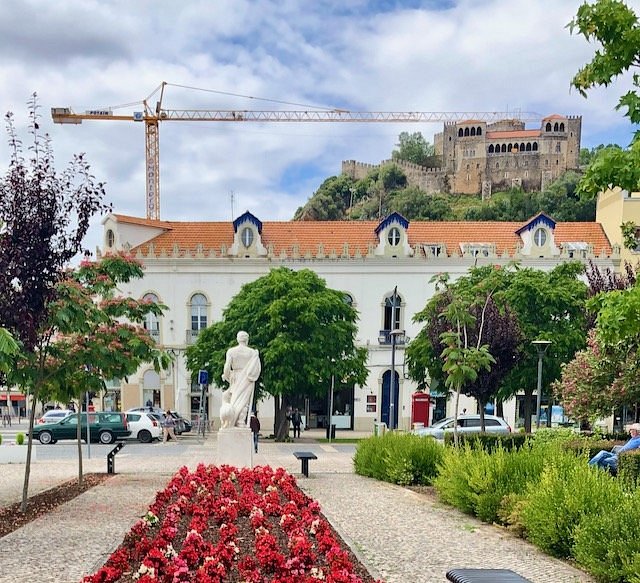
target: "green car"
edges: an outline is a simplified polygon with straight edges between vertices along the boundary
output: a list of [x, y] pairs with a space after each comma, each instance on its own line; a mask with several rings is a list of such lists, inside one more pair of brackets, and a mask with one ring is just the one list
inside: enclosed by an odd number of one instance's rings
[[[122, 439], [131, 435], [125, 414], [120, 412], [91, 412], [89, 416], [89, 428], [91, 441], [108, 445], [118, 439]], [[78, 414], [72, 414], [57, 422], [43, 424], [35, 426], [32, 433], [34, 439], [38, 439], [40, 443], [46, 445], [55, 443], [59, 440], [73, 440], [77, 439]], [[82, 412], [81, 419], [82, 440], [87, 441], [87, 414]]]

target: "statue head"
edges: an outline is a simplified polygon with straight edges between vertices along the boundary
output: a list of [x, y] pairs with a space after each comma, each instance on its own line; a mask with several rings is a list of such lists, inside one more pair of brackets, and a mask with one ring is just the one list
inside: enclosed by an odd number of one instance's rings
[[249, 337], [248, 333], [244, 331], [239, 331], [237, 334], [237, 340], [239, 344], [246, 344], [248, 343]]

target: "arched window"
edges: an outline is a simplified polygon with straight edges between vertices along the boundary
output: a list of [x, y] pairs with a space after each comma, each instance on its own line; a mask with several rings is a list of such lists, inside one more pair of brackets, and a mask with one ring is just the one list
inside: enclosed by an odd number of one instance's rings
[[[145, 316], [143, 323], [144, 328], [157, 343], [160, 339], [160, 331], [159, 320], [157, 316], [151, 312], [148, 312]], [[159, 300], [157, 295], [153, 293], [148, 293], [143, 296], [143, 302], [159, 304]]]
[[391, 331], [401, 328], [401, 307], [402, 299], [400, 295], [396, 293], [391, 293], [385, 297], [384, 304], [384, 322], [383, 327], [385, 331]]
[[461, 127], [458, 131], [458, 137], [463, 137], [464, 133], [462, 128]]
[[488, 149], [488, 153], [490, 154], [494, 153], [494, 147], [493, 145], [489, 145]]
[[109, 229], [108, 229], [106, 233], [106, 244], [108, 248], [112, 248], [114, 246], [115, 242], [115, 236], [113, 230]]
[[531, 143], [530, 142], [526, 144], [526, 151], [529, 152], [531, 151], [532, 147]]
[[511, 153], [513, 149], [513, 145], [511, 143], [509, 144], [508, 144], [507, 148], [507, 152]]
[[400, 243], [401, 239], [401, 237], [400, 230], [396, 227], [394, 227], [389, 230], [387, 238], [388, 242], [391, 246], [396, 246]]
[[565, 130], [565, 126], [563, 122], [561, 122], [559, 127], [559, 131], [562, 132], [566, 131]]
[[537, 142], [534, 142], [532, 147], [533, 151], [538, 151], [538, 146]]
[[475, 137], [476, 131], [475, 127], [472, 127], [470, 131], [470, 135]]
[[545, 131], [551, 131], [552, 127], [550, 122], [547, 122], [546, 126], [545, 127]]
[[464, 131], [464, 136], [467, 137], [470, 135], [469, 132], [469, 128], [465, 128]]
[[553, 129], [556, 133], [559, 129], [559, 126], [557, 122], [555, 122], [554, 125]]
[[207, 327], [207, 299], [203, 294], [197, 293], [190, 298], [190, 305], [191, 327], [192, 336], [196, 336], [199, 332]]
[[506, 144], [502, 144], [501, 148], [501, 152], [506, 154], [507, 148]]
[[513, 145], [513, 147], [512, 152], [513, 152], [517, 153], [519, 150], [519, 146], [517, 143]]
[[525, 144], [523, 143], [521, 143], [519, 149], [520, 153], [521, 152], [525, 151]]
[[482, 128], [480, 127], [478, 127], [476, 131], [476, 135], [478, 136], [482, 135]]
[[352, 306], [353, 306], [354, 302], [354, 300], [352, 296], [348, 293], [343, 293], [343, 300], [347, 305]]
[[499, 162], [497, 162], [496, 165], [496, 169], [499, 169]]

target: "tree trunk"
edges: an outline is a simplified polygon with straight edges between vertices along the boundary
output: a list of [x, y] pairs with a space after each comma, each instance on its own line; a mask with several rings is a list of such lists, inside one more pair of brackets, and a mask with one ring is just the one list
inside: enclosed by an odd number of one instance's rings
[[486, 430], [485, 423], [485, 405], [487, 404], [479, 400], [477, 400], [479, 408], [480, 422], [481, 431], [483, 434]]
[[[26, 512], [27, 508], [28, 492], [30, 473], [31, 458], [33, 443], [33, 430], [35, 419], [35, 405], [37, 402], [37, 389], [35, 389], [32, 400], [32, 404], [29, 416], [29, 424], [27, 448], [27, 454], [24, 479], [21, 505], [20, 509], [22, 513]], [[24, 390], [25, 394], [28, 399], [28, 391]]]
[[[83, 479], [82, 440], [81, 414], [81, 407], [79, 402], [77, 410], [78, 410], [77, 438], [78, 460], [78, 485], [82, 487]], [[88, 413], [87, 413], [87, 421], [89, 424]]]
[[454, 447], [458, 447], [459, 443], [458, 432], [458, 416], [459, 398], [461, 390], [460, 385], [456, 389], [455, 403], [454, 410]]
[[533, 388], [525, 388], [524, 391], [525, 395], [524, 404], [524, 409], [525, 433], [531, 433], [532, 427], [531, 419], [532, 413], [532, 405], [531, 401], [533, 394]]
[[289, 399], [285, 396], [274, 396], [274, 404], [275, 414], [274, 427], [275, 441], [280, 442], [287, 441], [289, 436], [289, 421], [287, 418], [287, 410], [290, 405]]

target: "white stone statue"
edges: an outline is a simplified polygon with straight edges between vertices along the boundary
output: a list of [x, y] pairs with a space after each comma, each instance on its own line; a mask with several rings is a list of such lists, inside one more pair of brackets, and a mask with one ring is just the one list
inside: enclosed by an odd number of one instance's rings
[[258, 350], [248, 347], [249, 334], [241, 330], [237, 335], [238, 345], [229, 349], [226, 354], [226, 359], [222, 379], [229, 382], [229, 388], [223, 392], [220, 413], [221, 424], [222, 428], [239, 427], [247, 427], [249, 411], [252, 404], [255, 385], [261, 371], [261, 365]]

